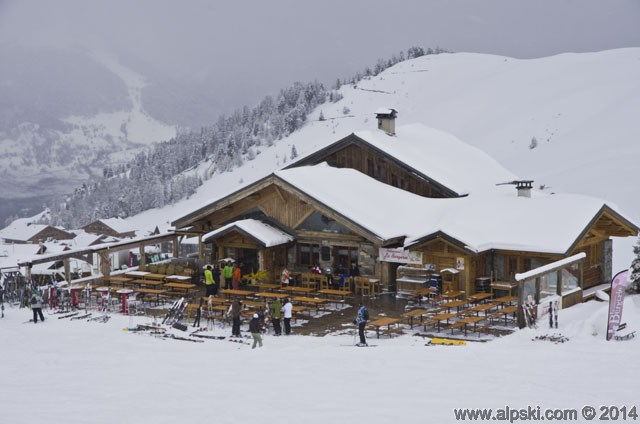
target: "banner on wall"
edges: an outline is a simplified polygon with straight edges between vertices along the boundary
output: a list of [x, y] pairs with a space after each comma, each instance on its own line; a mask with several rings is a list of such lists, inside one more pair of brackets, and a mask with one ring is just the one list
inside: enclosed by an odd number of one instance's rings
[[422, 265], [422, 252], [414, 252], [405, 250], [401, 248], [379, 248], [379, 260], [386, 262], [405, 263]]
[[621, 322], [622, 316], [624, 297], [627, 280], [628, 270], [624, 270], [616, 274], [612, 280], [609, 301], [609, 309], [607, 331], [606, 339], [609, 340], [614, 336]]

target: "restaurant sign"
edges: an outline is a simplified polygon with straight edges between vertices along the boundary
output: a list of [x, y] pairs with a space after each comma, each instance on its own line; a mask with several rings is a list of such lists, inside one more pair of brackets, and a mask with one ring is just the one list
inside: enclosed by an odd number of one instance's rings
[[379, 261], [400, 263], [417, 264], [422, 265], [422, 252], [414, 252], [405, 250], [401, 248], [379, 248]]

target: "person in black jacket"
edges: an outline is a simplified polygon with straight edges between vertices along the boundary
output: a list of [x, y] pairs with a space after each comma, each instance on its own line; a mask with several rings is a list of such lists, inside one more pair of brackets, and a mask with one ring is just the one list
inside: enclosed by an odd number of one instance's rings
[[257, 343], [261, 347], [263, 346], [262, 339], [260, 332], [260, 323], [258, 314], [253, 314], [253, 317], [249, 325], [249, 330], [253, 338], [253, 342], [252, 349], [255, 349]]
[[216, 296], [218, 291], [218, 287], [220, 287], [221, 281], [221, 271], [219, 266], [217, 265], [213, 265], [213, 271], [212, 269], [213, 277], [213, 278], [215, 282], [213, 290], [213, 295]]

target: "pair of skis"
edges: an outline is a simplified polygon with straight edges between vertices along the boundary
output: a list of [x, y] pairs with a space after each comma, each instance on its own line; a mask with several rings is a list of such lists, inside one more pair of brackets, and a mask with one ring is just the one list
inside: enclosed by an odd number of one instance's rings
[[184, 300], [184, 298], [179, 298], [174, 302], [168, 311], [162, 322], [162, 324], [172, 325], [173, 323], [178, 321], [178, 317], [181, 316], [186, 308], [187, 304]]
[[551, 301], [553, 302], [549, 302], [549, 328], [553, 329], [553, 328], [557, 329], [558, 327], [558, 310], [559, 308], [558, 301]]

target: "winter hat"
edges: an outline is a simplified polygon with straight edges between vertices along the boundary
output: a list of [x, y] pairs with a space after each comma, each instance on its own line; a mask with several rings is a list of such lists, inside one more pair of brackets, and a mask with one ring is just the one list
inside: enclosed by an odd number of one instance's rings
[[253, 317], [255, 319], [259, 318], [258, 314], [255, 314], [254, 312]]

